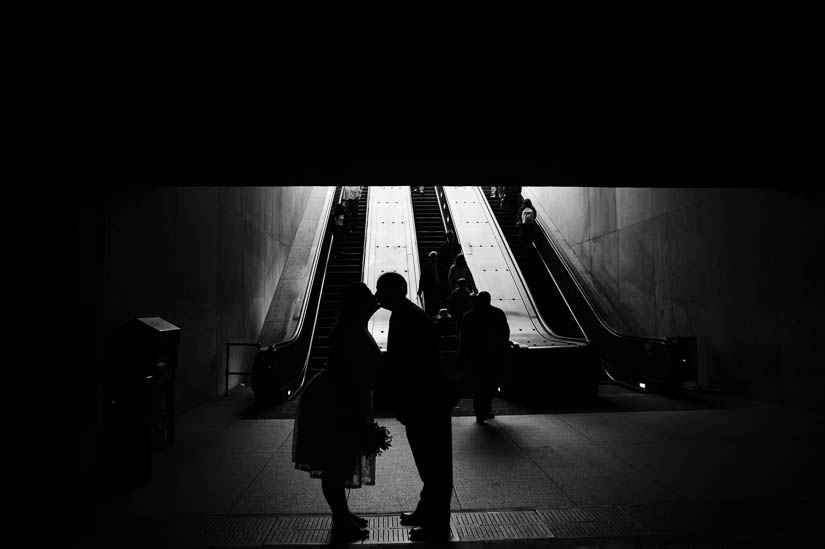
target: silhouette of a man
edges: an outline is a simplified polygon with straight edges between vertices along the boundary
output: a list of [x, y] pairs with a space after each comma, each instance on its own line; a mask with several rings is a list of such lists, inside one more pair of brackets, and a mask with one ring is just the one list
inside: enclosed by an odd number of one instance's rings
[[435, 317], [448, 296], [447, 290], [448, 282], [448, 270], [443, 264], [439, 263], [437, 251], [431, 251], [428, 256], [428, 260], [422, 267], [419, 282], [419, 295], [423, 293], [424, 297], [425, 308], [427, 312], [431, 317]]
[[460, 333], [464, 314], [470, 309], [471, 303], [467, 282], [465, 278], [458, 278], [457, 287], [451, 292], [448, 298], [448, 310], [456, 322], [458, 332]]
[[381, 274], [377, 282], [376, 297], [380, 306], [391, 311], [387, 340], [386, 371], [398, 420], [404, 425], [415, 463], [423, 484], [419, 502], [414, 512], [401, 514], [401, 524], [415, 526], [410, 532], [410, 540], [415, 541], [448, 539], [450, 535], [450, 505], [453, 485], [451, 435], [451, 410], [458, 398], [440, 371], [439, 345], [432, 318], [422, 309], [407, 299], [407, 283], [402, 275], [393, 272]]
[[504, 312], [497, 307], [491, 305], [491, 295], [483, 290], [477, 297], [477, 304], [464, 315], [461, 328], [457, 355], [463, 362], [473, 389], [473, 407], [477, 422], [483, 424], [485, 420], [494, 418], [492, 403], [496, 388], [496, 377], [506, 363], [509, 346], [509, 326]]

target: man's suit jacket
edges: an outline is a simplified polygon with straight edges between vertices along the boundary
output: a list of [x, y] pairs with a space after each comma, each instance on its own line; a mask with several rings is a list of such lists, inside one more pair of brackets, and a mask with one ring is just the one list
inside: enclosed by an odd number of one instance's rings
[[428, 417], [434, 412], [440, 411], [442, 398], [445, 390], [445, 381], [440, 370], [439, 340], [431, 317], [419, 307], [406, 299], [391, 314], [389, 324], [387, 345], [386, 366], [398, 419], [405, 424], [409, 421]]
[[[448, 294], [447, 290], [448, 286], [448, 272], [447, 267], [437, 262], [435, 269], [429, 261], [422, 266], [419, 282], [419, 288], [426, 293], [431, 293], [437, 289], [441, 298], [445, 298]], [[439, 284], [436, 289], [435, 273], [438, 272]]]

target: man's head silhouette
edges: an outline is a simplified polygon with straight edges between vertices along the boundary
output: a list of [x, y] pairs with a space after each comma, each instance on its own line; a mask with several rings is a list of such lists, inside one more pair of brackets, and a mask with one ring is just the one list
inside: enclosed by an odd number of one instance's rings
[[407, 283], [403, 276], [395, 272], [389, 272], [381, 275], [378, 279], [376, 285], [376, 297], [380, 306], [391, 311], [406, 298], [407, 290]]
[[477, 296], [477, 301], [478, 305], [482, 307], [487, 306], [491, 304], [491, 295], [486, 291], [480, 291]]

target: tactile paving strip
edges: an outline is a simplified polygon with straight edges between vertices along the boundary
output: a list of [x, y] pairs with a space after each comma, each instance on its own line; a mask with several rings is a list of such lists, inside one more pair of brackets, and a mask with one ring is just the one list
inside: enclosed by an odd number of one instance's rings
[[302, 530], [325, 529], [329, 529], [332, 525], [331, 516], [309, 516], [307, 517], [283, 517], [279, 518], [275, 526], [278, 529], [295, 529]]
[[206, 524], [206, 536], [214, 546], [259, 546], [264, 542], [276, 521], [272, 519], [213, 519]]
[[598, 537], [617, 536], [632, 536], [644, 534], [644, 529], [631, 517], [618, 508], [595, 508], [579, 509], [564, 509], [538, 510], [537, 514], [545, 520], [557, 538], [567, 538]]
[[369, 528], [369, 538], [363, 541], [364, 544], [377, 543], [404, 543], [408, 542], [409, 528], [405, 527], [398, 528]]
[[280, 517], [266, 540], [266, 545], [281, 544], [330, 544], [330, 530], [332, 525], [331, 516], [310, 516], [308, 517]]
[[601, 537], [624, 536], [634, 536], [643, 534], [641, 529], [633, 523], [627, 522], [578, 522], [566, 524], [556, 524], [551, 526], [557, 538], [582, 538]]
[[493, 512], [475, 512], [453, 513], [451, 517], [451, 522], [457, 526], [493, 525], [519, 524], [543, 522], [545, 520], [534, 511], [507, 511], [499, 512], [495, 511]]
[[261, 546], [276, 523], [277, 518], [247, 518], [213, 517], [211, 518], [189, 518], [176, 521], [154, 521], [132, 528], [127, 535], [129, 543], [134, 543], [136, 538], [142, 538], [144, 545], [153, 547], [202, 546]]
[[521, 539], [550, 538], [555, 536], [539, 514], [534, 511], [494, 511], [492, 512], [476, 512], [454, 513], [451, 518], [458, 539], [464, 541], [512, 539]]
[[405, 528], [400, 523], [400, 515], [396, 515], [365, 517], [368, 522], [368, 528], [373, 529], [390, 529]]
[[265, 542], [266, 545], [285, 544], [294, 544], [298, 545], [315, 544], [323, 544], [325, 545], [330, 543], [331, 532], [327, 529], [323, 530], [299, 530], [277, 529], [272, 530], [270, 535]]
[[460, 541], [465, 541], [488, 540], [550, 538], [555, 537], [548, 525], [539, 523], [531, 524], [511, 524], [489, 525], [458, 526], [454, 527]]
[[590, 522], [626, 521], [630, 518], [619, 509], [615, 508], [569, 508], [567, 509], [557, 509], [537, 510], [536, 513], [544, 520], [554, 523]]

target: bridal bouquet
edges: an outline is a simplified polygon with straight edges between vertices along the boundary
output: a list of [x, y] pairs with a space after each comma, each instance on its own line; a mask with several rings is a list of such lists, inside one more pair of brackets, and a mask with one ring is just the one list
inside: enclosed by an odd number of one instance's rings
[[365, 426], [362, 438], [361, 450], [365, 454], [372, 454], [378, 456], [384, 451], [388, 449], [391, 445], [392, 437], [388, 429], [374, 421], [373, 423]]

